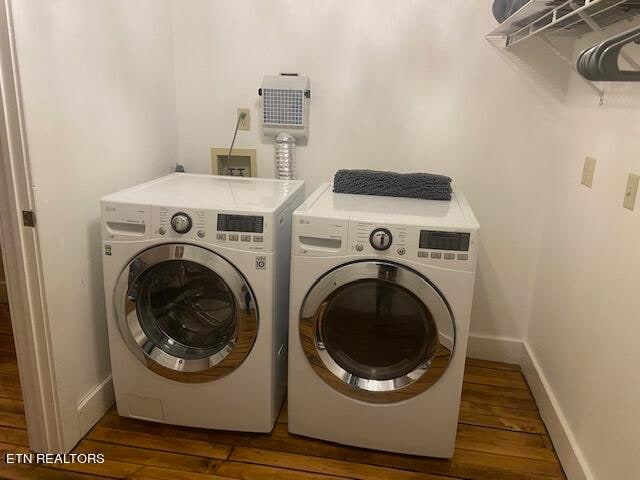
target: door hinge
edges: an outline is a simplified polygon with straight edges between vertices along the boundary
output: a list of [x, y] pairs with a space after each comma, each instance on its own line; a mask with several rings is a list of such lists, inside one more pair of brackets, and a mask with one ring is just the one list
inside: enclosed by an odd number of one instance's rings
[[25, 210], [23, 212], [22, 210], [23, 225], [27, 227], [35, 227], [36, 223], [36, 219], [35, 214], [33, 211]]

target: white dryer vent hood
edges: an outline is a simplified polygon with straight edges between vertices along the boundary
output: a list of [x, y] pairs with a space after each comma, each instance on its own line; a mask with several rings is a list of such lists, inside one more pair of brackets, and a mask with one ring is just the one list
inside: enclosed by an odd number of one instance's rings
[[311, 94], [309, 78], [293, 74], [265, 75], [259, 93], [262, 98], [262, 123], [264, 136], [273, 137], [283, 133], [289, 134], [298, 141], [307, 140], [309, 132], [309, 106]]

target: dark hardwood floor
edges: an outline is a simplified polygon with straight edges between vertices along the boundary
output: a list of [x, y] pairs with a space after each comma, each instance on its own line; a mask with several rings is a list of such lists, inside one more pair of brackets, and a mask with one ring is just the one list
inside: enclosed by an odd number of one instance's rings
[[[456, 451], [452, 460], [423, 458], [358, 449], [294, 436], [288, 433], [286, 407], [282, 409], [277, 425], [271, 434], [244, 434], [177, 427], [120, 418], [113, 409], [96, 425], [74, 451], [78, 453], [104, 453], [106, 460], [103, 464], [69, 464], [52, 466], [7, 464], [0, 460], [0, 479], [85, 479], [110, 478], [144, 480], [224, 480], [235, 479], [336, 480], [341, 479], [384, 480], [391, 479], [414, 480], [537, 480], [565, 478], [526, 382], [518, 366], [469, 359], [466, 367]], [[3, 303], [0, 307], [0, 448], [3, 453], [29, 453], [28, 442], [8, 309]]]

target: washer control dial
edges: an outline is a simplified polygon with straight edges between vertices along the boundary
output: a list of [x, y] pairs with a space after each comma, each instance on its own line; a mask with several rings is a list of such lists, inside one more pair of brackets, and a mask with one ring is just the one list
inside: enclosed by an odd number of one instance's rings
[[382, 251], [389, 249], [392, 243], [392, 234], [388, 229], [384, 228], [378, 228], [373, 231], [370, 236], [370, 243], [373, 248], [377, 250]]
[[180, 234], [184, 234], [190, 231], [192, 227], [192, 221], [190, 217], [187, 213], [182, 212], [178, 212], [174, 214], [171, 220], [171, 225], [174, 231]]

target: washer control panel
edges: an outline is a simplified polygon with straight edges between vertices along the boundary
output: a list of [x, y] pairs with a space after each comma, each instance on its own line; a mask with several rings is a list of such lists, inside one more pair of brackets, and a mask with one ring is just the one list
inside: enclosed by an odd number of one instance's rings
[[198, 240], [231, 248], [254, 251], [270, 251], [273, 247], [270, 234], [270, 227], [268, 219], [260, 215], [242, 215], [231, 212], [226, 212], [180, 209], [169, 207], [152, 207], [152, 236], [169, 240]]

